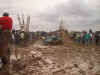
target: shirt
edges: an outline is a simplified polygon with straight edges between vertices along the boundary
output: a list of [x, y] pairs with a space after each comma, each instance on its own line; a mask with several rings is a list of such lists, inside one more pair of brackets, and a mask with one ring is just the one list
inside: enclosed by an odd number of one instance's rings
[[12, 19], [8, 16], [3, 16], [5, 17], [1, 17], [0, 20], [0, 25], [2, 25], [2, 30], [7, 30], [5, 29], [10, 30], [12, 30]]

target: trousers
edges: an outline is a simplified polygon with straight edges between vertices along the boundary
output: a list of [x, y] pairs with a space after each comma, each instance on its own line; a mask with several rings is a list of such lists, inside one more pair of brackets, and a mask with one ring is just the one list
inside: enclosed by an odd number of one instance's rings
[[10, 75], [9, 72], [9, 67], [10, 61], [9, 48], [8, 43], [9, 45], [9, 41], [11, 34], [12, 33], [8, 30], [0, 30], [0, 56], [5, 58], [6, 62], [5, 60], [6, 63], [3, 68], [0, 72], [0, 75]]

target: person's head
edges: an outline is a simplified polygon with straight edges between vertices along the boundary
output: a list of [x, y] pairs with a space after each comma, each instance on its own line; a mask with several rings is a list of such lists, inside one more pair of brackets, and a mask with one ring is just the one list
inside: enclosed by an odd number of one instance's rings
[[92, 33], [92, 29], [89, 29], [89, 33]]
[[9, 13], [5, 12], [4, 11], [3, 16], [9, 16]]

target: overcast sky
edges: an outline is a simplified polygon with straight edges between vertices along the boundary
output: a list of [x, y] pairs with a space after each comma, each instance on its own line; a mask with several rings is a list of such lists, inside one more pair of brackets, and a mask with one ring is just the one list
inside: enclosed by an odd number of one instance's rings
[[[63, 17], [64, 22], [65, 26], [72, 30], [81, 30], [79, 29], [83, 30], [91, 28], [95, 30], [100, 30], [100, 0], [0, 0], [0, 4], [1, 10], [0, 10], [1, 12], [8, 11], [14, 16], [14, 20], [15, 20], [15, 15], [19, 13], [19, 14], [23, 13], [29, 15], [31, 15], [31, 24], [30, 29], [32, 30], [36, 29], [35, 30], [41, 29], [42, 30], [49, 30], [49, 32], [52, 28], [52, 30], [58, 28], [59, 26], [60, 21], [62, 18]], [[17, 21], [14, 21], [14, 23], [17, 24]]]

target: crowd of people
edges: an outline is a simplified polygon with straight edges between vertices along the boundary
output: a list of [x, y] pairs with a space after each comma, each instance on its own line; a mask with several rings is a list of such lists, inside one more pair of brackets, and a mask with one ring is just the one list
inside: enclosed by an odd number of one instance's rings
[[20, 32], [16, 31], [13, 30], [12, 32], [11, 43], [19, 44], [19, 43], [25, 39], [24, 36], [24, 32]]
[[34, 42], [32, 41], [36, 40], [36, 36], [34, 32], [26, 32], [19, 30], [12, 30], [12, 35], [10, 39], [10, 43], [15, 43], [13, 44], [20, 45], [25, 43]]
[[100, 43], [100, 33], [98, 32], [93, 32], [90, 28], [89, 32], [84, 31], [79, 33], [74, 33], [72, 38], [74, 38], [74, 39], [77, 43], [87, 45], [92, 45], [90, 44], [94, 45], [92, 44], [97, 45], [99, 45]]

